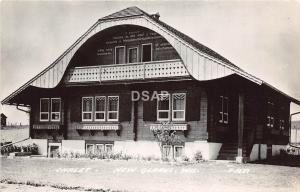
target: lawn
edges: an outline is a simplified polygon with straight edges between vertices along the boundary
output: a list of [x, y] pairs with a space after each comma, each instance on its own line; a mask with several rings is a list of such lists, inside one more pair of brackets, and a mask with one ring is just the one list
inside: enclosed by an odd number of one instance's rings
[[293, 192], [300, 191], [300, 168], [270, 165], [225, 163], [211, 161], [185, 165], [181, 164], [154, 162], [131, 160], [128, 161], [120, 160], [107, 161], [103, 160], [77, 160], [30, 158], [21, 158], [11, 159], [1, 158], [1, 179], [10, 179], [24, 182], [28, 181], [32, 181], [36, 183], [58, 184], [62, 184], [70, 186], [81, 186], [86, 188], [119, 190], [124, 191], [159, 191], [164, 192], [189, 191], [193, 192], [198, 191], [229, 191], [227, 192], [241, 191], [246, 192], [251, 191], [266, 191], [271, 192], [276, 191], [282, 191]]

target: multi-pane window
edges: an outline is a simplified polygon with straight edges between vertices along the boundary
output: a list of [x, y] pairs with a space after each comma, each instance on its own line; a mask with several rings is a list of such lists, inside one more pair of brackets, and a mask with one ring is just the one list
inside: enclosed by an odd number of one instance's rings
[[124, 64], [125, 62], [125, 46], [118, 46], [120, 47], [115, 47], [115, 64]]
[[136, 47], [134, 48], [129, 48], [128, 51], [128, 63], [134, 63], [138, 62], [138, 48]]
[[49, 121], [49, 98], [41, 98], [40, 101], [40, 121]]
[[273, 128], [275, 123], [274, 112], [274, 103], [270, 101], [268, 101], [267, 106], [267, 127], [269, 128]]
[[51, 121], [60, 121], [60, 117], [61, 105], [61, 99], [59, 98], [51, 98]]
[[59, 98], [41, 98], [40, 101], [40, 121], [50, 121], [48, 120], [55, 121], [60, 121], [61, 119], [61, 99]]
[[111, 153], [113, 150], [113, 144], [86, 144], [86, 154], [101, 154], [105, 152], [107, 153]]
[[160, 94], [158, 95], [157, 106], [157, 116], [158, 120], [170, 120], [170, 95], [168, 94]]
[[152, 44], [143, 44], [142, 47], [142, 62], [145, 62], [152, 61]]
[[82, 121], [92, 121], [93, 107], [93, 97], [83, 97], [82, 100]]
[[108, 117], [108, 121], [116, 121], [118, 120], [119, 112], [119, 97], [117, 96], [108, 96], [108, 109], [107, 113]]
[[183, 154], [183, 146], [174, 146], [174, 158], [178, 158], [182, 156]]
[[177, 120], [185, 120], [185, 107], [186, 99], [185, 101], [186, 96], [185, 93], [177, 93], [172, 95], [172, 119], [176, 121]]
[[95, 99], [95, 121], [105, 121], [106, 107], [106, 97], [104, 96], [96, 96]]
[[219, 115], [219, 122], [221, 123], [228, 124], [228, 109], [229, 101], [228, 97], [224, 96], [220, 96], [219, 101], [219, 108], [220, 106]]

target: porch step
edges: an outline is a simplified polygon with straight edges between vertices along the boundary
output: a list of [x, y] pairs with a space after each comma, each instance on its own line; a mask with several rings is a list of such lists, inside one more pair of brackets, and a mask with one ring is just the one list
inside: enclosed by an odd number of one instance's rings
[[[235, 159], [237, 155], [238, 148], [238, 144], [236, 143], [224, 143], [221, 148], [217, 159], [220, 160], [235, 160]], [[246, 157], [247, 155], [247, 147], [244, 143], [243, 148], [243, 156]]]

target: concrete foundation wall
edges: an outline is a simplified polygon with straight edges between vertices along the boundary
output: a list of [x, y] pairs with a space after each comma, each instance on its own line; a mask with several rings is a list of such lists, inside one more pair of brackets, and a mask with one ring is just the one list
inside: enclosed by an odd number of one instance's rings
[[[250, 161], [255, 161], [259, 159], [259, 144], [254, 144], [251, 151], [250, 156]], [[260, 144], [260, 159], [266, 159], [267, 157], [267, 145], [265, 144]]]
[[221, 143], [211, 143], [204, 141], [198, 141], [194, 142], [186, 142], [185, 145], [185, 155], [190, 158], [193, 158], [195, 153], [199, 151], [201, 151], [203, 158], [207, 160], [212, 160], [217, 159], [220, 149], [222, 145]]
[[281, 149], [286, 150], [287, 146], [288, 145], [272, 145], [272, 156], [275, 156], [280, 154], [280, 151]]
[[43, 155], [47, 156], [48, 147], [48, 143], [47, 139], [32, 139], [30, 140], [32, 144], [35, 143], [38, 147], [38, 153], [39, 155]]
[[62, 147], [61, 151], [62, 153], [67, 152], [74, 152], [83, 153], [81, 154], [85, 153], [85, 140], [62, 140]]

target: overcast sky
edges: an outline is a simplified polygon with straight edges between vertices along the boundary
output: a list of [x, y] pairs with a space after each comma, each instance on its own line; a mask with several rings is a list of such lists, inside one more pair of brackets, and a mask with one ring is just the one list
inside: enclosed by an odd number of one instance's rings
[[[76, 1], [54, 2], [11, 2], [1, 1], [1, 75], [0, 80], [1, 84], [0, 99], [2, 100], [11, 93], [52, 63], [57, 58], [79, 37], [94, 23], [100, 18], [130, 6], [137, 6], [149, 13], [160, 12], [160, 19], [201, 43], [211, 48], [243, 69], [267, 82], [293, 97], [300, 99], [300, 4], [295, 1], [237, 1], [165, 2], [158, 1], [144, 2], [120, 2], [92, 2]], [[12, 106], [1, 106], [0, 110], [6, 114], [9, 122], [21, 122], [28, 125], [28, 116], [23, 112], [18, 111]], [[292, 112], [300, 111], [299, 107], [292, 105]]]

